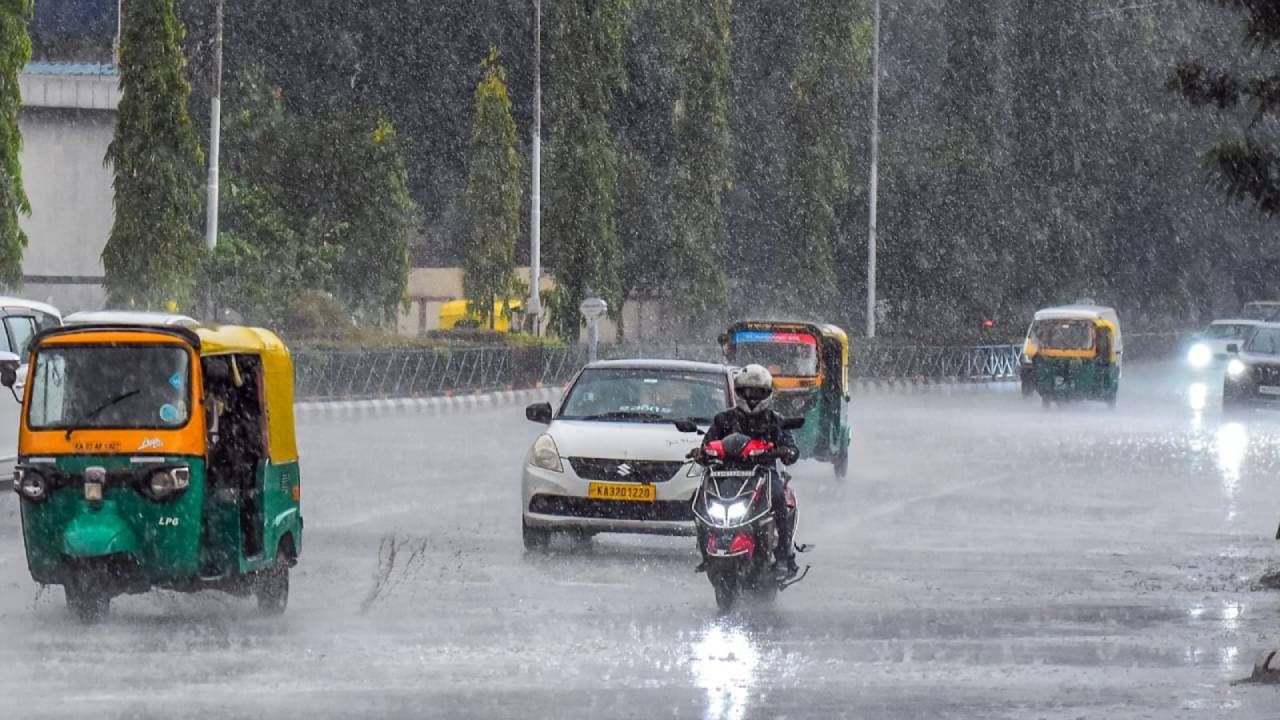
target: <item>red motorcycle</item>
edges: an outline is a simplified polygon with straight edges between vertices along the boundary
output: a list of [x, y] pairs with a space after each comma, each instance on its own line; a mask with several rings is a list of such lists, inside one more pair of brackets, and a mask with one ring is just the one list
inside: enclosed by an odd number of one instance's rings
[[[773, 444], [741, 434], [732, 434], [691, 453], [703, 465], [703, 484], [692, 500], [698, 540], [705, 550], [707, 576], [713, 587], [718, 607], [728, 613], [744, 591], [763, 601], [771, 601], [778, 592], [804, 579], [809, 568], [795, 578], [778, 577], [773, 570], [779, 539], [775, 525], [770, 484], [774, 473], [779, 472]], [[796, 528], [796, 500], [789, 484], [790, 476], [784, 472], [780, 474], [787, 484], [785, 496], [792, 529]], [[697, 432], [692, 422], [680, 422], [676, 426], [684, 432]], [[786, 420], [788, 430], [802, 426], [803, 419]], [[802, 553], [809, 548], [796, 546]]]

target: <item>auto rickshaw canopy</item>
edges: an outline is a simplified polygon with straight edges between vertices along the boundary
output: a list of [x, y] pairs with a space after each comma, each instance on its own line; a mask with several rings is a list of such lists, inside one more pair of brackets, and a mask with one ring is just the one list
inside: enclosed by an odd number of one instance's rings
[[291, 356], [285, 344], [271, 331], [261, 328], [238, 326], [197, 327], [196, 334], [200, 341], [198, 349], [201, 357], [242, 354], [251, 354], [260, 357], [263, 369], [263, 392], [271, 462], [279, 464], [298, 461], [294, 413], [294, 371]]
[[847, 393], [848, 387], [848, 368], [850, 357], [849, 341], [846, 333], [836, 325], [785, 321], [742, 321], [731, 326], [723, 339], [727, 360], [739, 365], [738, 348], [740, 344], [755, 343], [813, 346], [813, 365], [801, 367], [801, 362], [773, 373], [778, 390], [798, 389], [825, 385]]
[[1024, 353], [1030, 358], [1039, 354], [1051, 357], [1068, 357], [1091, 358], [1096, 356], [1096, 340], [1087, 348], [1045, 348], [1036, 336], [1038, 326], [1042, 323], [1050, 323], [1056, 321], [1077, 321], [1085, 323], [1094, 328], [1106, 330], [1111, 335], [1110, 360], [1114, 362], [1123, 354], [1123, 341], [1118, 314], [1113, 308], [1095, 305], [1070, 305], [1042, 309], [1035, 313], [1024, 347]]

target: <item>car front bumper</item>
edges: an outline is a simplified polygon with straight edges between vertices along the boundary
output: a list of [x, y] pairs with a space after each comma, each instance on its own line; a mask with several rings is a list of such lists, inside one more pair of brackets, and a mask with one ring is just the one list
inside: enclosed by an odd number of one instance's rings
[[636, 502], [588, 499], [590, 481], [576, 476], [569, 462], [564, 461], [564, 472], [554, 472], [528, 465], [524, 468], [522, 482], [522, 514], [526, 525], [555, 529], [600, 532], [670, 535], [694, 535], [695, 531], [692, 509], [692, 497], [701, 484], [701, 476], [688, 477], [688, 466], [682, 466], [676, 476], [665, 482], [653, 483], [657, 496], [655, 502]]

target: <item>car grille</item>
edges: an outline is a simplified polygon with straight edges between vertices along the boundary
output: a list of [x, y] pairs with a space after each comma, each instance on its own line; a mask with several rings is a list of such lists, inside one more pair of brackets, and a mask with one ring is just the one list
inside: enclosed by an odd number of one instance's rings
[[674, 477], [683, 465], [682, 462], [641, 461], [571, 457], [569, 461], [575, 473], [582, 479], [591, 480], [619, 482], [656, 483], [666, 482]]
[[574, 497], [539, 494], [531, 498], [529, 509], [531, 513], [582, 518], [623, 520], [679, 522], [694, 520], [690, 500], [671, 501], [639, 502], [596, 500]]
[[1256, 365], [1254, 368], [1254, 377], [1256, 384], [1261, 385], [1276, 386], [1280, 386], [1280, 366], [1262, 365]]

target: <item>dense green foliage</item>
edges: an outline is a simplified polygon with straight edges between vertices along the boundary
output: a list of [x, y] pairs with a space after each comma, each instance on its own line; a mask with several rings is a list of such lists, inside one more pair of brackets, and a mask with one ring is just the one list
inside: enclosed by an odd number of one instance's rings
[[[901, 335], [969, 334], [987, 317], [1006, 335], [1018, 335], [1033, 308], [1087, 296], [1117, 305], [1134, 325], [1184, 324], [1266, 292], [1273, 233], [1266, 224], [1209, 190], [1197, 158], [1222, 120], [1195, 111], [1165, 90], [1171, 57], [1227, 57], [1237, 43], [1238, 12], [1204, 4], [933, 0], [884, 3], [879, 291], [887, 315], [881, 331]], [[572, 334], [577, 299], [588, 285], [610, 299], [678, 296], [675, 308], [712, 314], [723, 273], [730, 316], [791, 313], [860, 326], [866, 287], [867, 4], [812, 0], [629, 0], [544, 0], [545, 99], [544, 262], [569, 283], [569, 294], [550, 298]], [[393, 121], [403, 145], [408, 193], [422, 209], [423, 231], [412, 249], [418, 265], [455, 265], [464, 261], [471, 224], [465, 201], [478, 55], [492, 45], [503, 55], [516, 127], [528, 128], [531, 115], [532, 3], [485, 0], [386, 3], [376, 12], [339, 0], [253, 0], [228, 6], [228, 73], [263, 66], [291, 116], [308, 121], [360, 108]], [[1248, 76], [1235, 77], [1238, 62], [1222, 60], [1228, 71], [1208, 70], [1201, 85], [1227, 71], [1237, 84], [1219, 83], [1218, 100], [1256, 146], [1268, 147], [1263, 123], [1249, 128]], [[210, 0], [184, 0], [198, 95], [205, 95]], [[528, 135], [519, 134], [517, 152], [527, 158]]]
[[122, 93], [114, 136], [106, 157], [114, 173], [115, 219], [102, 257], [109, 301], [116, 306], [158, 309], [188, 306], [192, 301], [202, 256], [195, 224], [202, 204], [198, 177], [202, 157], [188, 113], [189, 86], [186, 79], [182, 47], [183, 28], [175, 16], [173, 0], [133, 0], [124, 7], [119, 66]]
[[24, 190], [18, 156], [22, 146], [22, 140], [17, 121], [19, 102], [18, 74], [31, 57], [32, 48], [27, 29], [33, 10], [32, 0], [10, 0], [0, 4], [0, 285], [11, 288], [21, 284], [22, 275], [21, 266], [23, 251], [27, 244], [27, 239], [18, 222], [19, 213], [30, 214], [30, 207]]
[[407, 280], [409, 243], [417, 213], [406, 189], [406, 176], [394, 130], [385, 121], [362, 114], [346, 113], [301, 119], [284, 108], [281, 89], [267, 81], [261, 69], [250, 69], [230, 84], [223, 138], [223, 217], [212, 271], [220, 306], [236, 311], [252, 321], [287, 327], [302, 309], [297, 304], [309, 289], [335, 296], [349, 313], [376, 325], [393, 321]]
[[516, 149], [517, 139], [504, 70], [498, 61], [497, 50], [492, 50], [483, 64], [484, 74], [475, 92], [475, 118], [470, 145], [470, 166], [467, 184], [467, 210], [470, 222], [470, 231], [466, 247], [464, 287], [470, 309], [492, 329], [495, 325], [494, 300], [512, 297], [517, 242], [522, 231], [521, 216], [524, 181], [521, 159]]

